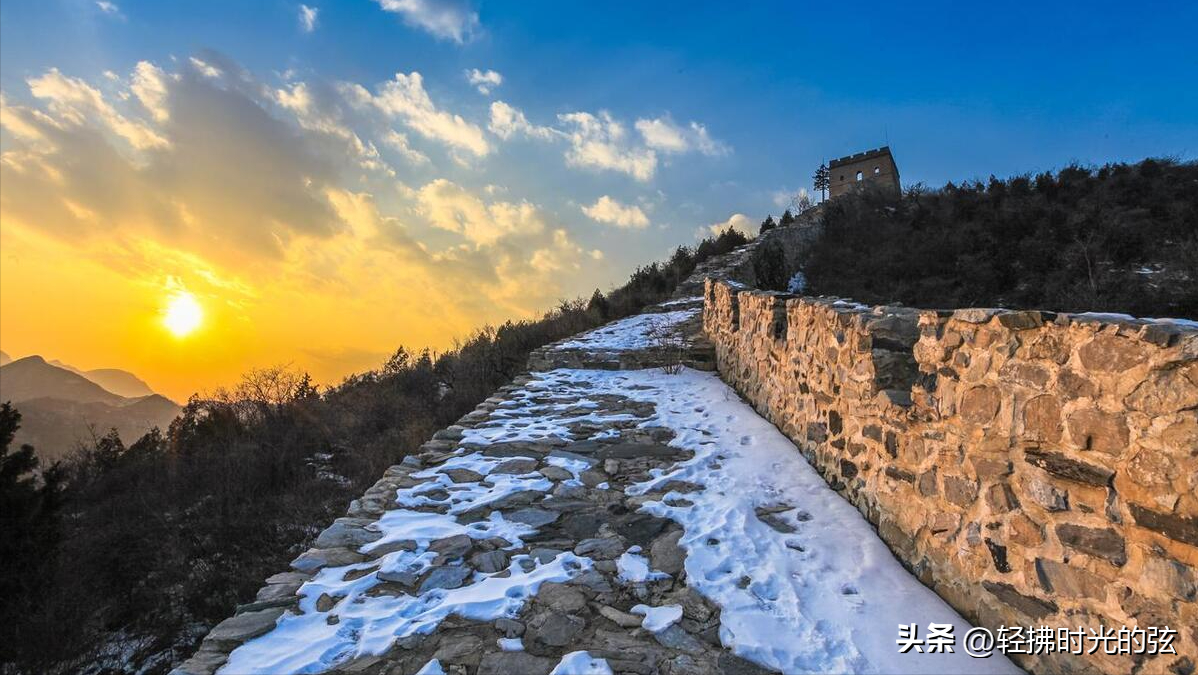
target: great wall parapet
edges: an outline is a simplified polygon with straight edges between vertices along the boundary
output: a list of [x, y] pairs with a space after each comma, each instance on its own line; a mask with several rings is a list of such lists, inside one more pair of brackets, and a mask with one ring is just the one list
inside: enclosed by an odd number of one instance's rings
[[1027, 655], [1021, 664], [1038, 672], [1187, 672], [1198, 659], [1198, 329], [1183, 324], [1112, 317], [985, 309], [938, 311], [866, 306], [846, 301], [760, 292], [718, 280], [706, 281], [704, 327], [715, 348], [719, 373], [794, 442], [829, 483], [864, 514], [902, 562], [965, 616], [983, 626], [1128, 627], [1168, 626], [1177, 630], [1176, 655]]

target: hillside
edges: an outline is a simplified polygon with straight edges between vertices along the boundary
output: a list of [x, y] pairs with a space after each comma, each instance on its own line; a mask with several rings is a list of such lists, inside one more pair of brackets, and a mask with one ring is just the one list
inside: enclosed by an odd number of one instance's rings
[[151, 395], [155, 393], [148, 384], [132, 373], [124, 370], [112, 368], [100, 368], [85, 371], [57, 360], [51, 360], [50, 364], [76, 373], [99, 385], [109, 391], [127, 398], [137, 398]]
[[36, 355], [18, 359], [0, 368], [0, 400], [16, 403], [34, 399], [56, 399], [78, 403], [101, 403], [109, 405], [121, 405], [126, 402], [124, 397], [107, 390], [82, 375], [48, 363], [41, 357]]
[[944, 308], [979, 306], [1031, 308], [1076, 312], [1117, 312], [1143, 317], [1198, 318], [1198, 163], [1148, 159], [1136, 164], [1113, 164], [1097, 168], [1069, 167], [1059, 172], [956, 185], [930, 190], [915, 185], [902, 196], [876, 190], [844, 195], [828, 202], [822, 217], [823, 232], [805, 262], [808, 294], [850, 297], [858, 302]]
[[[115, 428], [123, 439], [135, 440], [153, 428], [166, 429], [182, 409], [171, 400], [153, 393], [129, 397], [108, 390], [77, 371], [49, 363], [39, 356], [29, 356], [0, 367], [0, 401], [9, 401], [22, 413], [23, 421], [13, 440], [16, 445], [32, 444], [42, 459], [47, 462], [59, 459]], [[105, 371], [102, 375], [114, 373], [110, 378], [127, 391], [149, 390], [137, 377], [123, 371]]]

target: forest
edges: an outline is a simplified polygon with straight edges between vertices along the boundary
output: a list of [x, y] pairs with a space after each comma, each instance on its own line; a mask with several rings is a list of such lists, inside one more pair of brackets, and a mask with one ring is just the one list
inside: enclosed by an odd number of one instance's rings
[[1110, 164], [1095, 168], [1072, 165], [1058, 172], [949, 185], [933, 190], [915, 184], [900, 194], [883, 190], [860, 190], [829, 200], [822, 208], [822, 235], [811, 249], [804, 265], [808, 294], [839, 296], [870, 304], [899, 304], [924, 308], [1005, 307], [1071, 312], [1118, 312], [1140, 317], [1198, 318], [1198, 163], [1148, 158], [1136, 164]]

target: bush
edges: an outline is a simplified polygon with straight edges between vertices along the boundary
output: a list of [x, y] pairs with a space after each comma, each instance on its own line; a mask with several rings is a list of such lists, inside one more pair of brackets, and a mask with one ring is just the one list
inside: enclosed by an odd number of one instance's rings
[[1114, 164], [1094, 169], [1071, 165], [1058, 173], [946, 186], [936, 191], [917, 186], [900, 195], [879, 190], [854, 192], [829, 201], [823, 213], [823, 234], [810, 250], [804, 266], [810, 293], [846, 296], [865, 303], [895, 303], [928, 308], [1000, 306], [1054, 310], [1123, 312], [1138, 315], [1198, 318], [1198, 164], [1148, 159], [1136, 165]]

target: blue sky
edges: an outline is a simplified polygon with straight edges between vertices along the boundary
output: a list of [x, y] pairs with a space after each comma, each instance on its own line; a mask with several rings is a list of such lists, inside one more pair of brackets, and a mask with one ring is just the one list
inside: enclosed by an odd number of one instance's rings
[[[292, 291], [319, 280], [326, 292], [400, 305], [411, 300], [360, 287], [387, 263], [350, 269], [347, 260], [384, 251], [411, 274], [385, 281], [437, 299], [438, 311], [408, 311], [381, 340], [439, 344], [485, 321], [535, 314], [556, 301], [617, 283], [632, 269], [724, 222], [751, 227], [805, 186], [819, 161], [890, 143], [905, 183], [956, 181], [1163, 155], [1192, 159], [1198, 151], [1198, 48], [1192, 34], [1198, 5], [1181, 2], [1134, 6], [1123, 3], [855, 3], [504, 3], [428, 0], [138, 2], [133, 0], [7, 0], [0, 8], [0, 90], [5, 96], [3, 214], [11, 248], [42, 238], [113, 271], [150, 248], [165, 251], [128, 281], [183, 286], [252, 322], [250, 306], [267, 302], [266, 278], [290, 280]], [[374, 359], [382, 346], [364, 343], [361, 326], [320, 348]], [[32, 178], [30, 159], [69, 173], [66, 182]], [[122, 193], [153, 196], [170, 214], [110, 198]], [[434, 290], [449, 279], [457, 294]], [[491, 77], [472, 84], [474, 69]]]

